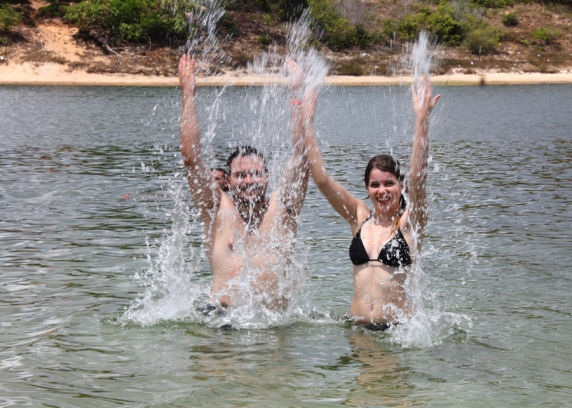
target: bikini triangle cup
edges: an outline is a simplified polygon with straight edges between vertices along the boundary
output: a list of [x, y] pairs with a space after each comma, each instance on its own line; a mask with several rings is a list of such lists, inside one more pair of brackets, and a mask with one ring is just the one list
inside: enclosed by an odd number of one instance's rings
[[349, 253], [350, 259], [354, 265], [360, 265], [372, 261], [378, 261], [388, 266], [397, 268], [401, 266], [407, 266], [411, 264], [411, 259], [409, 247], [399, 228], [395, 233], [394, 237], [385, 244], [381, 250], [377, 259], [370, 259], [365, 249], [361, 236], [361, 229], [363, 226], [372, 216], [371, 214], [359, 228], [352, 240], [349, 249]]

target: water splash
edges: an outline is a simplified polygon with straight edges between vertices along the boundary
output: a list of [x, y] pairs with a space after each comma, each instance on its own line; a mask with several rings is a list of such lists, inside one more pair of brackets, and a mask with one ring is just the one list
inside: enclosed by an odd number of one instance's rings
[[[297, 254], [273, 265], [280, 271], [280, 278], [271, 291], [261, 290], [255, 286], [264, 270], [247, 261], [236, 279], [229, 283], [229, 289], [234, 295], [234, 306], [227, 310], [205, 310], [204, 306], [209, 303], [211, 278], [206, 265], [201, 222], [182, 197], [188, 186], [170, 182], [165, 189], [175, 204], [170, 213], [173, 222], [171, 228], [159, 242], [157, 251], [150, 246], [148, 252], [149, 269], [135, 276], [145, 289], [124, 314], [122, 321], [146, 325], [166, 320], [180, 320], [203, 323], [211, 327], [231, 326], [237, 328], [263, 328], [289, 324], [296, 321], [333, 322], [327, 310], [315, 310], [307, 284], [305, 252], [297, 248]], [[224, 136], [229, 151], [236, 146], [248, 144], [260, 147], [270, 160], [269, 168], [271, 189], [276, 187], [291, 152], [289, 90], [275, 76], [285, 78], [284, 57], [275, 48], [255, 59], [249, 66], [250, 73], [261, 75], [268, 79], [258, 95], [250, 92], [243, 96], [243, 109], [238, 117], [232, 115], [223, 97], [228, 88], [217, 89], [214, 100], [205, 110], [207, 116], [206, 127], [202, 135], [205, 159], [211, 164], [218, 158], [213, 145], [221, 138], [219, 124], [231, 118], [233, 122]], [[429, 347], [450, 338], [459, 330], [469, 330], [471, 322], [467, 316], [446, 312], [449, 305], [440, 298], [422, 268], [418, 265], [412, 272], [405, 289], [413, 310], [413, 315], [398, 317], [403, 324], [390, 329], [389, 341], [405, 347]], [[306, 74], [300, 95], [312, 88], [321, 89], [329, 67], [325, 59], [307, 45], [310, 34], [306, 13], [301, 20], [291, 25], [288, 40], [288, 56], [297, 61]], [[413, 48], [412, 54], [404, 57], [417, 79], [431, 72], [433, 57], [427, 37], [423, 35]], [[406, 107], [394, 106], [394, 115], [400, 118], [394, 126], [395, 136], [404, 139], [410, 134], [402, 113], [411, 111], [410, 101]], [[268, 245], [277, 247], [296, 244], [296, 238], [292, 236], [269, 241]], [[430, 254], [441, 253], [439, 249], [426, 242], [422, 259], [432, 258]], [[248, 253], [243, 242], [236, 241], [236, 251], [244, 255]], [[285, 303], [280, 307], [268, 307], [274, 302], [283, 298]]]
[[[408, 301], [411, 306], [412, 313], [408, 315], [401, 313], [398, 320], [403, 323], [390, 329], [392, 335], [388, 340], [404, 347], [429, 347], [440, 343], [460, 331], [465, 332], [469, 330], [472, 325], [471, 317], [465, 315], [444, 311], [453, 307], [452, 301], [439, 297], [441, 291], [432, 284], [425, 271], [428, 260], [437, 257], [442, 260], [463, 253], [470, 254], [463, 259], [469, 269], [477, 261], [475, 244], [459, 239], [458, 248], [453, 249], [454, 254], [443, 246], [437, 247], [426, 238], [419, 262], [413, 265], [404, 287]], [[398, 71], [402, 75], [411, 75], [413, 79], [413, 87], [422, 92], [420, 100], [424, 97], [425, 87], [421, 85], [424, 78], [429, 78], [438, 63], [436, 56], [440, 51], [426, 33], [421, 31], [418, 41], [411, 47], [411, 52], [405, 52], [401, 60], [401, 67]], [[437, 109], [430, 118], [430, 131], [435, 133], [435, 126], [439, 120], [439, 110]], [[462, 222], [457, 222], [458, 227], [454, 231], [448, 230], [448, 234], [452, 233], [459, 237], [463, 235]], [[433, 172], [438, 173], [440, 169], [438, 163], [433, 163], [433, 152], [429, 158], [429, 166], [433, 166]], [[451, 263], [445, 261], [436, 263], [435, 267], [446, 268]], [[428, 183], [429, 189], [428, 194], [430, 203], [436, 198], [431, 195], [431, 179]], [[427, 229], [434, 227], [434, 223], [431, 217]], [[403, 137], [409, 132], [408, 127], [401, 125], [401, 129], [407, 129]], [[455, 208], [450, 208], [448, 213], [455, 214]], [[411, 112], [411, 108], [403, 106], [402, 109]]]
[[[134, 280], [140, 283], [144, 290], [133, 302], [120, 319], [122, 323], [132, 322], [142, 325], [150, 325], [163, 321], [179, 320], [196, 317], [194, 303], [199, 299], [204, 299], [207, 294], [206, 286], [192, 282], [193, 271], [198, 270], [198, 264], [203, 256], [196, 249], [188, 245], [189, 241], [187, 234], [197, 216], [191, 212], [183, 197], [184, 185], [171, 183], [166, 193], [176, 206], [167, 213], [172, 222], [171, 230], [165, 231], [155, 253], [153, 246], [147, 241], [147, 259], [149, 266], [145, 271], [135, 274]], [[191, 252], [190, 256], [191, 264], [187, 263], [184, 255], [188, 248]]]
[[[288, 48], [288, 54], [284, 55], [280, 53], [278, 47], [274, 47], [261, 55], [254, 58], [247, 66], [248, 74], [265, 78], [260, 96], [250, 94], [246, 103], [255, 119], [246, 124], [243, 133], [250, 134], [250, 143], [256, 146], [262, 146], [272, 159], [272, 166], [270, 166], [271, 186], [276, 187], [291, 152], [291, 132], [289, 100], [293, 97], [300, 98], [312, 88], [319, 92], [324, 86], [324, 79], [330, 68], [329, 62], [314, 49], [309, 46], [309, 42], [312, 35], [311, 27], [311, 18], [307, 10], [302, 13], [301, 18], [288, 25], [289, 32], [286, 41]], [[286, 57], [294, 60], [305, 74], [303, 83], [297, 95], [291, 95], [286, 84], [288, 74], [285, 65]]]
[[189, 33], [189, 38], [184, 48], [185, 52], [197, 60], [196, 70], [197, 74], [211, 75], [220, 73], [219, 67], [223, 66], [230, 65], [232, 59], [222, 49], [218, 33], [219, 23], [226, 13], [226, 0], [213, 0], [173, 1], [163, 0], [163, 7], [170, 7], [175, 15], [178, 10], [182, 9], [186, 11], [186, 16]]
[[[202, 224], [196, 211], [189, 209], [189, 205], [183, 198], [188, 187], [179, 179], [165, 182], [165, 190], [175, 204], [169, 213], [172, 223], [171, 227], [157, 243], [158, 248], [149, 245], [147, 257], [150, 268], [134, 277], [144, 288], [144, 293], [134, 300], [121, 319], [123, 323], [132, 322], [143, 325], [155, 324], [161, 321], [179, 320], [202, 323], [212, 327], [259, 328], [288, 324], [294, 321], [306, 321], [311, 316], [323, 318], [323, 314], [316, 313], [306, 293], [305, 256], [303, 250], [290, 251], [296, 244], [296, 234], [278, 234], [284, 227], [276, 223], [261, 252], [275, 254], [273, 262], [257, 264], [256, 250], [239, 234], [235, 234], [233, 252], [243, 257], [244, 265], [236, 277], [228, 281], [218, 295], [231, 294], [233, 306], [227, 309], [210, 304], [211, 275], [206, 273], [202, 277], [196, 275], [205, 265], [206, 254]], [[280, 55], [275, 48], [258, 58], [249, 66], [250, 72], [268, 78], [260, 93], [245, 92], [242, 105], [244, 112], [237, 117], [232, 115], [224, 100], [225, 88], [216, 90], [215, 99], [204, 109], [208, 119], [201, 135], [204, 159], [209, 163], [214, 163], [217, 157], [214, 146], [220, 132], [219, 124], [232, 117], [233, 122], [224, 136], [229, 152], [239, 145], [252, 145], [257, 147], [269, 158], [270, 190], [276, 187], [292, 152], [290, 113], [290, 93], [282, 81], [276, 81], [276, 76], [283, 78], [287, 75], [284, 67], [285, 55]], [[295, 59], [307, 73], [304, 83], [302, 93], [311, 87], [319, 88], [329, 68], [324, 59], [306, 45], [310, 32], [307, 26], [309, 17], [306, 12], [301, 20], [292, 24], [288, 41], [289, 57]], [[210, 27], [217, 20], [216, 6], [222, 3], [208, 2], [215, 9], [214, 16], [200, 13], [191, 19], [207, 21], [202, 38], [199, 30], [189, 44], [189, 53], [200, 53], [203, 60], [217, 54], [218, 44]], [[208, 44], [197, 48], [205, 38]], [[198, 95], [198, 105], [205, 101]], [[275, 281], [267, 279], [266, 274], [270, 274]]]

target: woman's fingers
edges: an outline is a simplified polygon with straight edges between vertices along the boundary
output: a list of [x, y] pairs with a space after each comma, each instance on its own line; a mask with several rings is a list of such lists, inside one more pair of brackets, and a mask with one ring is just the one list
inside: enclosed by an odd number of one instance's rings
[[432, 89], [431, 82], [428, 76], [425, 76], [422, 81], [420, 86], [416, 87], [412, 83], [411, 90], [414, 108], [415, 111], [419, 116], [426, 117], [431, 113], [437, 102], [441, 96], [440, 94], [433, 97], [432, 93]]
[[296, 92], [300, 89], [303, 79], [304, 73], [300, 67], [297, 62], [290, 58], [286, 58], [285, 65], [289, 75], [288, 78], [288, 83], [291, 91]]
[[185, 54], [180, 59], [178, 69], [178, 73], [180, 85], [184, 91], [189, 92], [194, 95], [196, 90], [195, 73], [195, 60], [190, 57], [189, 55]]

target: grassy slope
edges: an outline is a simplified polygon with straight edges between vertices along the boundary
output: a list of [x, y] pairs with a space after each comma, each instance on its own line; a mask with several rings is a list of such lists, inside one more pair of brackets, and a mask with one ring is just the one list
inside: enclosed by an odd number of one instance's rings
[[[533, 3], [500, 9], [490, 9], [484, 19], [504, 32], [503, 39], [496, 53], [481, 57], [473, 55], [464, 47], [441, 47], [438, 73], [445, 73], [454, 70], [458, 72], [473, 73], [480, 69], [487, 70], [538, 72], [556, 72], [572, 68], [572, 5], [547, 6]], [[27, 14], [24, 24], [11, 33], [8, 46], [0, 47], [0, 55], [5, 57], [0, 63], [15, 62], [31, 62], [37, 64], [48, 62], [66, 64], [72, 69], [82, 69], [91, 72], [118, 72], [120, 60], [122, 73], [174, 75], [178, 56], [178, 43], [170, 46], [151, 44], [125, 45], [114, 50], [118, 55], [107, 52], [91, 41], [70, 36], [75, 32], [58, 19], [36, 20], [36, 9], [42, 5], [41, 0], [21, 0], [21, 6]], [[238, 9], [229, 11], [220, 34], [229, 38], [223, 42], [222, 48], [232, 59], [232, 64], [216, 67], [215, 71], [241, 70], [249, 60], [275, 46], [284, 48], [286, 29], [277, 17], [259, 12], [253, 13]], [[379, 75], [390, 75], [394, 67], [398, 66], [404, 44], [378, 44], [363, 48], [356, 47], [335, 53], [323, 46], [321, 52], [333, 62], [332, 74], [368, 75], [372, 73]], [[369, 29], [376, 30], [384, 19], [398, 19], [414, 10], [415, 4], [388, 0], [365, 0], [360, 8], [346, 11], [349, 19], [362, 23]], [[66, 28], [70, 35], [59, 40], [69, 43], [74, 42], [74, 55], [66, 54], [66, 47], [48, 46], [50, 42], [58, 41], [58, 37], [46, 38], [46, 32], [55, 27]], [[561, 30], [562, 37], [552, 44], [542, 43], [534, 38], [533, 34], [540, 26]], [[502, 15], [514, 11], [519, 17], [520, 24], [512, 29], [502, 26]]]

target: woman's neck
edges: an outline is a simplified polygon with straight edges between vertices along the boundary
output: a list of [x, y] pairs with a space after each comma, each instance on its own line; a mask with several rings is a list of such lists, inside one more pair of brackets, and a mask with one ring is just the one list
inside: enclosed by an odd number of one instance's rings
[[399, 213], [397, 212], [393, 214], [379, 214], [374, 211], [372, 214], [372, 219], [374, 224], [386, 228], [392, 227], [395, 228], [396, 220], [399, 219]]

